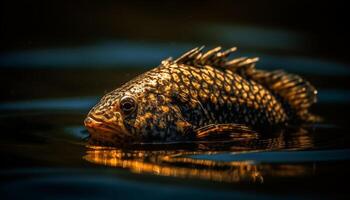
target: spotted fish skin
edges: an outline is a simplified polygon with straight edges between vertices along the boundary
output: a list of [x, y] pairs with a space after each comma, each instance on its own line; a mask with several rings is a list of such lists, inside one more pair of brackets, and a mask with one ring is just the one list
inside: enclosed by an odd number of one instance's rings
[[197, 134], [195, 130], [215, 124], [240, 124], [257, 130], [262, 128], [283, 125], [296, 120], [310, 120], [311, 116], [308, 112], [309, 106], [316, 101], [316, 91], [313, 86], [296, 75], [291, 75], [281, 71], [269, 72], [255, 69], [256, 58], [238, 58], [228, 61], [227, 56], [236, 49], [234, 48], [221, 52], [219, 47], [203, 53], [201, 48], [196, 48], [186, 53], [176, 60], [169, 59], [162, 61], [159, 66], [141, 75], [126, 83], [119, 88], [105, 95], [101, 100], [89, 113], [85, 120], [85, 124], [91, 134], [91, 139], [109, 144], [115, 144], [136, 142], [177, 141], [184, 141], [196, 139]]

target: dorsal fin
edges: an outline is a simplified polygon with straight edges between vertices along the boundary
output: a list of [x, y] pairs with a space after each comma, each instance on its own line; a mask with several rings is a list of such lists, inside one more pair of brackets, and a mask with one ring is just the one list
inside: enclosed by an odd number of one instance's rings
[[202, 52], [204, 46], [200, 47], [197, 47], [185, 53], [181, 56], [173, 61], [176, 63], [181, 64], [186, 64], [194, 66], [202, 66], [209, 65], [213, 67], [215, 67], [233, 70], [234, 71], [240, 68], [244, 68], [245, 67], [250, 66], [258, 61], [258, 58], [249, 58], [245, 57], [229, 60], [228, 57], [231, 53], [236, 51], [237, 49], [235, 46], [224, 51], [221, 51], [221, 47], [219, 46], [207, 51], [208, 52]]

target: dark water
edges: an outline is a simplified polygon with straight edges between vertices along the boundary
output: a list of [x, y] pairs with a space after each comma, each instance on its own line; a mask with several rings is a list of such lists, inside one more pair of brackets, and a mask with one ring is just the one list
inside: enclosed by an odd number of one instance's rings
[[[0, 191], [4, 197], [9, 199], [18, 198], [60, 199], [143, 198], [162, 199], [175, 198], [198, 199], [314, 199], [348, 198], [349, 194], [348, 187], [350, 160], [350, 138], [348, 124], [350, 89], [347, 84], [350, 70], [347, 65], [314, 57], [297, 57], [292, 55], [267, 54], [263, 51], [241, 53], [251, 55], [259, 55], [262, 60], [258, 66], [268, 69], [279, 68], [302, 74], [319, 89], [319, 103], [313, 108], [313, 112], [323, 117], [324, 122], [258, 136], [258, 138], [240, 138], [225, 142], [205, 142], [193, 144], [174, 144], [143, 146], [136, 150], [108, 148], [96, 146], [88, 146], [86, 142], [87, 133], [82, 124], [84, 118], [88, 111], [98, 100], [101, 95], [149, 68], [146, 66], [154, 66], [162, 59], [171, 55], [178, 55], [193, 44], [178, 44], [174, 45], [119, 42], [111, 42], [95, 45], [72, 48], [14, 52], [0, 55], [1, 72], [0, 77], [3, 96], [0, 103], [1, 151]], [[245, 44], [265, 46], [272, 44], [271, 48], [294, 47], [299, 37], [285, 38], [281, 32], [274, 32], [275, 42]], [[259, 31], [255, 30], [244, 30], [250, 33]], [[229, 36], [221, 36], [229, 41]]]

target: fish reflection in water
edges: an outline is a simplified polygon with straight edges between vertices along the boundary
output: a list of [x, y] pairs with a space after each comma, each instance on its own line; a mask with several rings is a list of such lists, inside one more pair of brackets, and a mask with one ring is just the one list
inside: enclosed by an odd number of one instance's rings
[[[242, 183], [263, 183], [265, 176], [291, 177], [300, 176], [304, 176], [312, 174], [314, 169], [312, 165], [298, 164], [269, 164], [256, 162], [254, 159], [250, 160], [230, 160], [226, 161], [209, 159], [212, 155], [226, 153], [235, 154], [251, 152], [257, 152], [282, 149], [294, 150], [297, 149], [307, 149], [313, 147], [313, 143], [312, 138], [306, 130], [302, 128], [292, 134], [280, 132], [272, 138], [251, 139], [249, 136], [246, 141], [241, 138], [237, 141], [223, 142], [201, 142], [196, 144], [192, 144], [190, 151], [188, 147], [182, 148], [173, 148], [169, 150], [163, 150], [170, 148], [165, 147], [151, 150], [147, 147], [142, 149], [122, 149], [109, 147], [95, 146], [88, 146], [84, 159], [92, 163], [98, 164], [106, 166], [127, 169], [134, 173], [159, 175], [164, 176], [187, 178], [201, 179], [221, 182]], [[196, 158], [199, 154], [201, 158]]]

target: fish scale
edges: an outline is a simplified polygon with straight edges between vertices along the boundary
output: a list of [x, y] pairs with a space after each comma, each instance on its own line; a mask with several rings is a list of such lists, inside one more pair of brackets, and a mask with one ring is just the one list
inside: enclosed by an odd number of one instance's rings
[[[177, 66], [176, 64], [171, 66], [162, 66], [167, 69], [169, 74], [176, 74], [176, 77], [182, 77], [182, 79], [174, 78], [173, 77], [169, 84], [182, 85], [188, 88], [184, 91], [178, 91], [184, 95], [188, 95], [193, 99], [198, 99], [201, 104], [209, 111], [215, 114], [214, 121], [208, 121], [203, 124], [216, 123], [225, 123], [229, 122], [242, 123], [250, 125], [254, 125], [258, 122], [263, 122], [262, 125], [269, 121], [272, 124], [277, 124], [286, 121], [287, 117], [281, 105], [271, 93], [267, 90], [253, 81], [246, 81], [237, 74], [233, 74], [228, 76], [221, 70], [208, 66], [202, 69], [198, 69], [188, 65]], [[195, 116], [189, 115], [187, 119], [197, 126], [197, 119], [190, 119]], [[262, 91], [263, 96], [258, 95], [256, 92], [254, 94], [254, 87], [257, 90]], [[229, 107], [226, 105], [238, 105], [238, 110]], [[227, 82], [226, 88], [223, 88], [223, 81]], [[194, 83], [203, 86], [196, 88], [193, 84]], [[189, 92], [186, 91], [196, 91], [196, 96]], [[267, 113], [267, 115], [259, 115], [255, 113]], [[192, 79], [192, 83], [183, 80]], [[188, 109], [202, 109], [200, 108], [194, 107]], [[196, 76], [192, 75], [194, 70], [197, 75]], [[223, 114], [229, 113], [226, 118]], [[268, 99], [268, 101], [263, 101], [263, 99]], [[180, 106], [183, 110], [187, 109]], [[162, 92], [166, 93], [166, 91], [160, 91]], [[239, 114], [245, 114], [244, 116]], [[177, 70], [179, 68], [182, 70]], [[208, 84], [203, 84], [205, 82]]]

